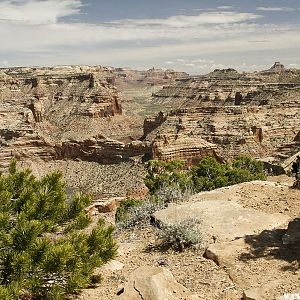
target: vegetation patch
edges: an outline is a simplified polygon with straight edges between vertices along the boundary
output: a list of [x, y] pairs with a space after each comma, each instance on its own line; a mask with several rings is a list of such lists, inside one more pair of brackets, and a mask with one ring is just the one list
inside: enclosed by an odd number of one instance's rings
[[[124, 205], [125, 209], [125, 213], [123, 214], [119, 213], [123, 211], [123, 207], [118, 211], [117, 209], [116, 218], [117, 228], [120, 229], [127, 229], [135, 226], [149, 224], [150, 222], [151, 215], [156, 211], [161, 209], [164, 207], [162, 203], [156, 202], [151, 199], [150, 200], [142, 201], [136, 200], [130, 203], [139, 203], [136, 205], [128, 206]], [[120, 219], [120, 215], [124, 216]]]
[[147, 168], [148, 172], [145, 178], [145, 184], [149, 189], [151, 194], [157, 197], [164, 202], [171, 202], [180, 200], [184, 200], [187, 196], [196, 192], [207, 191], [226, 186], [254, 180], [265, 180], [266, 176], [264, 172], [262, 163], [246, 156], [239, 156], [230, 163], [220, 163], [215, 158], [209, 157], [205, 157], [196, 165], [192, 169], [187, 169], [184, 162], [176, 160], [168, 162], [153, 160], [149, 162]]
[[162, 225], [160, 229], [157, 232], [158, 236], [161, 240], [161, 245], [164, 246], [173, 248], [176, 250], [182, 251], [186, 248], [200, 244], [202, 240], [202, 234], [197, 230], [197, 226], [201, 223], [198, 219], [193, 218], [172, 224]]
[[[149, 224], [151, 216], [154, 212], [165, 207], [171, 202], [177, 202], [184, 201], [197, 192], [206, 191], [247, 181], [257, 180], [258, 179], [262, 180], [266, 179], [263, 169], [263, 164], [248, 157], [240, 156], [235, 159], [232, 163], [221, 163], [210, 157], [203, 158], [197, 165], [190, 169], [187, 168], [184, 161], [174, 160], [169, 162], [156, 160], [149, 161], [147, 167], [147, 174], [144, 181], [149, 190], [151, 195], [148, 200], [144, 201], [133, 199], [128, 199], [122, 202], [120, 206], [117, 210], [115, 220], [119, 229], [129, 228], [138, 225]], [[192, 225], [191, 224], [179, 224], [182, 229], [187, 225]]]
[[116, 244], [112, 236], [114, 230], [113, 226], [105, 226], [104, 220], [100, 220], [89, 234], [85, 233], [83, 229], [89, 225], [91, 220], [85, 213], [84, 208], [91, 203], [91, 199], [88, 195], [74, 194], [71, 198], [67, 198], [65, 186], [61, 174], [57, 172], [51, 173], [39, 180], [34, 177], [29, 169], [22, 171], [16, 170], [16, 162], [12, 161], [7, 175], [0, 174], [0, 299], [6, 300], [15, 299], [65, 299], [67, 294], [79, 292], [83, 288], [92, 283], [92, 273], [95, 267], [98, 267], [115, 257], [117, 250]]

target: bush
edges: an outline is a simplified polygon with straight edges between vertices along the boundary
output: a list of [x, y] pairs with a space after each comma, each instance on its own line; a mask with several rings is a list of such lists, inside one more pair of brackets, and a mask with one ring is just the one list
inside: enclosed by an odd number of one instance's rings
[[222, 187], [240, 183], [255, 180], [265, 180], [266, 178], [263, 169], [263, 165], [262, 163], [248, 157], [240, 156], [235, 159], [231, 164], [224, 164], [217, 162], [214, 158], [208, 157], [202, 159], [192, 170], [192, 179], [194, 183], [195, 190], [198, 192], [211, 190]]
[[[56, 172], [51, 173], [39, 180], [32, 175], [30, 170], [20, 171], [16, 170], [16, 162], [12, 161], [8, 176], [0, 175], [0, 299], [64, 299], [68, 293], [76, 293], [91, 282], [93, 269], [113, 258], [116, 254], [116, 244], [112, 236], [114, 227], [105, 225], [101, 219], [89, 235], [76, 229], [83, 229], [89, 225], [91, 219], [85, 214], [84, 209], [92, 200], [89, 196], [78, 194], [73, 195], [70, 199], [67, 199], [64, 182], [60, 173]], [[58, 234], [58, 231], [65, 234]]]
[[249, 171], [251, 174], [257, 178], [262, 177], [260, 178], [265, 179], [264, 168], [264, 166], [262, 162], [256, 160], [246, 156], [238, 156], [238, 157], [234, 159], [232, 163], [232, 167], [235, 168]]
[[138, 225], [142, 225], [149, 224], [150, 222], [151, 215], [156, 211], [165, 207], [162, 203], [149, 200], [143, 202], [142, 201], [140, 205], [136, 205], [129, 207], [126, 211], [126, 218], [122, 220], [117, 223], [117, 228], [121, 229], [125, 229], [133, 227]]
[[179, 184], [167, 185], [169, 184], [162, 184], [162, 185], [154, 194], [157, 199], [157, 201], [161, 202], [165, 204], [172, 202], [178, 202], [183, 201], [187, 199], [192, 195], [194, 194], [194, 192], [193, 188], [189, 186], [182, 189]]
[[174, 187], [179, 186], [182, 191], [190, 188], [193, 184], [189, 175], [186, 171], [185, 163], [183, 161], [177, 160], [172, 161], [168, 162], [155, 160], [151, 160], [148, 164], [147, 169], [148, 172], [144, 180], [145, 183], [149, 190], [151, 194], [155, 194], [157, 191], [163, 187]]
[[219, 163], [215, 158], [207, 156], [205, 157], [196, 165], [190, 170], [187, 169], [183, 161], [170, 161], [172, 162], [157, 161], [153, 160], [149, 162], [147, 167], [148, 173], [144, 180], [146, 185], [149, 189], [150, 193], [165, 203], [183, 200], [193, 193], [196, 192], [207, 191], [243, 182], [255, 180], [265, 180], [266, 178], [263, 168], [263, 163], [245, 156], [238, 156], [231, 164], [227, 163]]
[[161, 226], [161, 229], [157, 231], [158, 236], [161, 240], [162, 246], [172, 247], [177, 250], [183, 251], [186, 248], [201, 243], [202, 239], [201, 234], [197, 230], [197, 225], [201, 222], [196, 219], [189, 219], [177, 223], [165, 225]]
[[192, 178], [194, 183], [195, 189], [198, 192], [203, 191], [207, 191], [229, 185], [228, 179], [226, 175], [229, 169], [228, 165], [217, 162], [214, 158], [210, 157], [204, 157], [192, 170]]
[[141, 200], [133, 199], [127, 199], [123, 201], [122, 201], [116, 211], [115, 217], [115, 221], [118, 223], [127, 221], [129, 216], [128, 217], [128, 212], [130, 209], [131, 208], [138, 206], [142, 204], [142, 202]]

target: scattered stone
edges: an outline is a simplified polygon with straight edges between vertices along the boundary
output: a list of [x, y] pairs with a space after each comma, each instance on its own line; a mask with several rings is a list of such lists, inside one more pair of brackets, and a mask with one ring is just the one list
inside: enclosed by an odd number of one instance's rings
[[123, 293], [119, 292], [117, 299], [122, 300], [190, 300], [195, 300], [199, 299], [198, 296], [193, 294], [183, 286], [175, 281], [174, 277], [170, 271], [164, 268], [156, 267], [144, 266], [137, 269], [130, 275], [128, 283], [125, 285]]
[[86, 208], [86, 211], [90, 213], [91, 214], [95, 213], [95, 211], [99, 211], [97, 212], [102, 213], [114, 212], [122, 201], [126, 199], [125, 197], [115, 197], [111, 198], [105, 199], [99, 201], [95, 201], [93, 204]]
[[162, 259], [161, 257], [158, 261], [158, 265], [161, 266], [168, 266], [169, 262], [168, 264], [168, 259], [164, 257]]

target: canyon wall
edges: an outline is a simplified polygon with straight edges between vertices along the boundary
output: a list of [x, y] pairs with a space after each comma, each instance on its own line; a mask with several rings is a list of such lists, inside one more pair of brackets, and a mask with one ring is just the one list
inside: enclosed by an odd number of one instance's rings
[[106, 133], [110, 128], [118, 127], [119, 124], [114, 124], [113, 118], [122, 118], [122, 109], [117, 89], [111, 84], [113, 73], [107, 68], [97, 67], [92, 68], [70, 67], [54, 67], [52, 68], [9, 68], [0, 70], [0, 166], [6, 166], [12, 156], [18, 159], [42, 159], [46, 161], [63, 158], [62, 151], [64, 142], [74, 136], [78, 138]]
[[[7, 166], [11, 157], [33, 160], [40, 159], [47, 161], [59, 159], [78, 159], [108, 164], [127, 160], [135, 156], [166, 160], [183, 159], [192, 164], [208, 154], [221, 160], [243, 154], [261, 158], [272, 157], [276, 160], [283, 160], [299, 151], [300, 111], [300, 70], [286, 70], [280, 63], [276, 63], [270, 70], [252, 73], [239, 73], [233, 69], [217, 70], [206, 75], [189, 77], [185, 73], [152, 69], [144, 71], [98, 67], [70, 66], [47, 68], [12, 68], [0, 70], [0, 166]], [[162, 89], [154, 92], [149, 102], [149, 108], [158, 104], [163, 111], [144, 120], [135, 118], [131, 113], [126, 114], [122, 108], [123, 99], [116, 87], [132, 88], [137, 94], [147, 86], [158, 86], [166, 84]], [[126, 111], [131, 112], [141, 104], [140, 98], [131, 98], [126, 105]]]
[[[208, 75], [181, 79], [177, 79], [175, 83], [165, 87], [153, 95], [153, 101], [164, 103], [168, 111], [164, 116], [164, 121], [160, 123], [156, 122], [158, 117], [148, 120], [144, 129], [147, 141], [160, 140], [160, 136], [171, 136], [175, 134], [183, 138], [199, 138], [213, 144], [221, 150], [221, 155], [229, 158], [241, 154], [245, 154], [260, 158], [270, 156], [282, 159], [293, 154], [298, 148], [294, 141], [300, 129], [300, 70], [286, 70], [277, 62], [270, 70], [261, 72], [241, 74], [232, 69], [222, 70], [216, 70]], [[182, 156], [186, 145], [182, 145], [182, 150], [178, 150], [178, 157]], [[153, 124], [151, 133], [149, 124]]]

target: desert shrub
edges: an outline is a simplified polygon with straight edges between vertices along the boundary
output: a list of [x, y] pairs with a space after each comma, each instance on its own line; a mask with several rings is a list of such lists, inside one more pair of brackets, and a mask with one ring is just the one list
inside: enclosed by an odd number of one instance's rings
[[258, 161], [247, 156], [238, 156], [233, 160], [232, 164], [231, 164], [233, 168], [236, 168], [244, 170], [248, 170], [251, 174], [256, 176], [258, 179], [258, 177], [262, 177], [262, 179], [265, 179], [264, 168], [264, 166], [262, 162], [260, 161]]
[[144, 180], [146, 185], [149, 189], [151, 194], [164, 203], [183, 200], [187, 198], [195, 192], [207, 191], [222, 187], [253, 180], [265, 180], [266, 178], [263, 168], [263, 163], [246, 156], [240, 156], [234, 159], [232, 163], [220, 163], [215, 158], [207, 156], [205, 157], [196, 165], [190, 170], [187, 169], [183, 161], [174, 161], [168, 162], [153, 160], [148, 163], [147, 170], [148, 172]]
[[194, 194], [194, 190], [190, 183], [187, 187], [186, 185], [183, 189], [178, 183], [171, 184], [173, 185], [165, 184], [163, 183], [159, 189], [155, 191], [154, 195], [158, 201], [166, 204], [172, 202], [178, 202], [183, 201], [187, 199], [192, 195]]
[[202, 191], [207, 191], [222, 187], [240, 183], [255, 180], [265, 180], [266, 178], [263, 169], [263, 164], [255, 160], [245, 156], [240, 156], [235, 159], [231, 164], [227, 163], [227, 164], [220, 163], [211, 157], [206, 157], [201, 160], [192, 170], [192, 177], [194, 184], [195, 190], [199, 192]]
[[115, 221], [118, 223], [126, 221], [128, 218], [128, 211], [132, 208], [138, 206], [142, 204], [142, 202], [141, 200], [133, 199], [125, 199], [127, 200], [122, 201], [116, 211], [115, 217]]
[[92, 200], [88, 195], [76, 194], [68, 199], [66, 195], [64, 182], [60, 173], [56, 172], [51, 173], [40, 179], [35, 179], [30, 170], [18, 171], [16, 167], [17, 162], [13, 161], [10, 166], [8, 175], [0, 175], [0, 299], [64, 299], [68, 293], [76, 293], [91, 282], [93, 269], [108, 261], [116, 255], [116, 244], [112, 237], [114, 228], [110, 226], [105, 226], [104, 221], [100, 220], [90, 234], [76, 231], [89, 226], [90, 218], [85, 214], [84, 209]]
[[164, 186], [164, 187], [168, 186], [170, 187], [179, 186], [181, 190], [187, 189], [192, 186], [192, 182], [190, 177], [186, 170], [185, 163], [179, 160], [175, 160], [168, 162], [157, 160], [152, 160], [148, 162], [147, 169], [147, 174], [144, 180], [145, 184], [149, 189], [150, 193], [153, 194]]
[[163, 208], [164, 206], [162, 203], [154, 201], [150, 199], [141, 203], [140, 205], [136, 205], [128, 208], [126, 212], [126, 218], [121, 221], [117, 222], [117, 228], [120, 229], [125, 229], [140, 225], [145, 225], [150, 223], [150, 219], [152, 214], [158, 210]]
[[215, 159], [211, 157], [204, 157], [197, 165], [193, 167], [192, 171], [192, 179], [194, 183], [195, 190], [198, 192], [203, 191], [207, 191], [226, 186], [230, 184], [226, 175], [229, 169], [228, 165], [220, 163]]
[[185, 248], [193, 246], [201, 243], [202, 239], [201, 233], [197, 229], [197, 225], [201, 222], [197, 219], [193, 218], [194, 219], [190, 219], [178, 222], [178, 223], [163, 225], [161, 227], [157, 232], [158, 236], [161, 240], [162, 246], [171, 247], [177, 250], [183, 251]]

